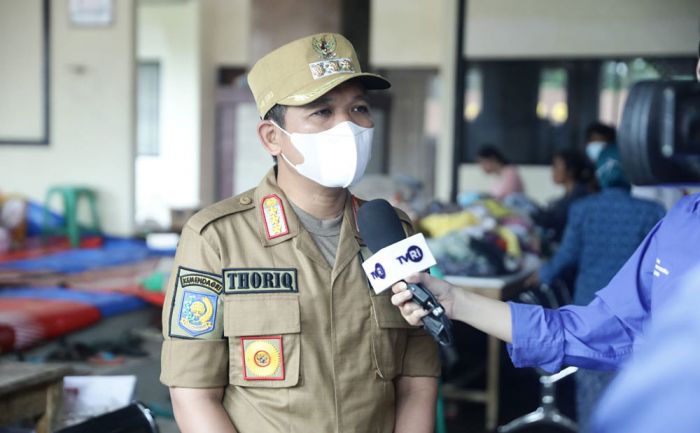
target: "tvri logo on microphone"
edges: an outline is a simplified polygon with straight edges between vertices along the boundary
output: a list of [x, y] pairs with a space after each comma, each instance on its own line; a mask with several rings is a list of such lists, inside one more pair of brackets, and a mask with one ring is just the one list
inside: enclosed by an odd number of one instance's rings
[[387, 289], [393, 284], [411, 275], [425, 270], [437, 264], [431, 253], [429, 247], [422, 234], [416, 234], [407, 238], [381, 249], [362, 263], [363, 270], [374, 291], [378, 294]]
[[[424, 257], [422, 249], [419, 246], [413, 245], [408, 248], [408, 249], [405, 255], [401, 255], [396, 258], [400, 266], [410, 262], [415, 263], [419, 263]], [[376, 263], [374, 270], [371, 274], [372, 279], [386, 279], [386, 272], [384, 268], [380, 263]]]

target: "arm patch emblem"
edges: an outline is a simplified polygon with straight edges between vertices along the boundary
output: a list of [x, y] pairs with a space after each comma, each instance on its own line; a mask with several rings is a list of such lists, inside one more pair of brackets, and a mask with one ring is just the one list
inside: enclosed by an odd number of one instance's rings
[[222, 276], [179, 266], [170, 314], [169, 328], [169, 336], [173, 337], [203, 339], [220, 339], [223, 335], [220, 318], [221, 314], [219, 295], [223, 291]]

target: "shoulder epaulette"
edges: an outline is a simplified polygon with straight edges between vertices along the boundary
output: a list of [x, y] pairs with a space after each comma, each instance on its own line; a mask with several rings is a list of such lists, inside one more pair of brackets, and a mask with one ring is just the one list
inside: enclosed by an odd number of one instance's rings
[[255, 204], [253, 198], [254, 188], [239, 195], [222, 200], [201, 210], [191, 217], [187, 224], [191, 228], [199, 234], [211, 223], [223, 217], [254, 208]]

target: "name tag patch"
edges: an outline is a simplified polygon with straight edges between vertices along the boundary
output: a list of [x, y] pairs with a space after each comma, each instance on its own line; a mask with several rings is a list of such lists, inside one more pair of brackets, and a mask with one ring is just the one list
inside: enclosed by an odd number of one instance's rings
[[298, 292], [297, 279], [297, 270], [292, 268], [287, 269], [269, 268], [236, 268], [234, 269], [223, 269], [224, 291], [227, 294], [265, 293], [281, 293]]
[[183, 267], [178, 267], [177, 274], [170, 315], [169, 326], [170, 324], [169, 335], [173, 337], [205, 339], [221, 339], [223, 333], [221, 325], [221, 308], [219, 308], [219, 295], [223, 290], [223, 284], [220, 275], [213, 274]]

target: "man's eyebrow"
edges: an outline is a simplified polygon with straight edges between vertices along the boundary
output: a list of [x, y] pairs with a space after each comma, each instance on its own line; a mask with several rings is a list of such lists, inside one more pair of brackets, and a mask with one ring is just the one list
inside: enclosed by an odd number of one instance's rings
[[[313, 101], [300, 107], [304, 109], [314, 109], [320, 106], [330, 104], [333, 100], [331, 96], [324, 95]], [[355, 96], [353, 99], [355, 101], [359, 100], [364, 102], [369, 103], [369, 99], [367, 94], [363, 92]]]
[[364, 102], [369, 103], [369, 98], [367, 94], [363, 92], [363, 93], [357, 95], [354, 99], [355, 100], [360, 100]]
[[322, 96], [317, 99], [311, 102], [300, 107], [300, 108], [307, 109], [313, 109], [318, 107], [319, 106], [329, 104], [331, 101], [333, 99], [327, 96]]

